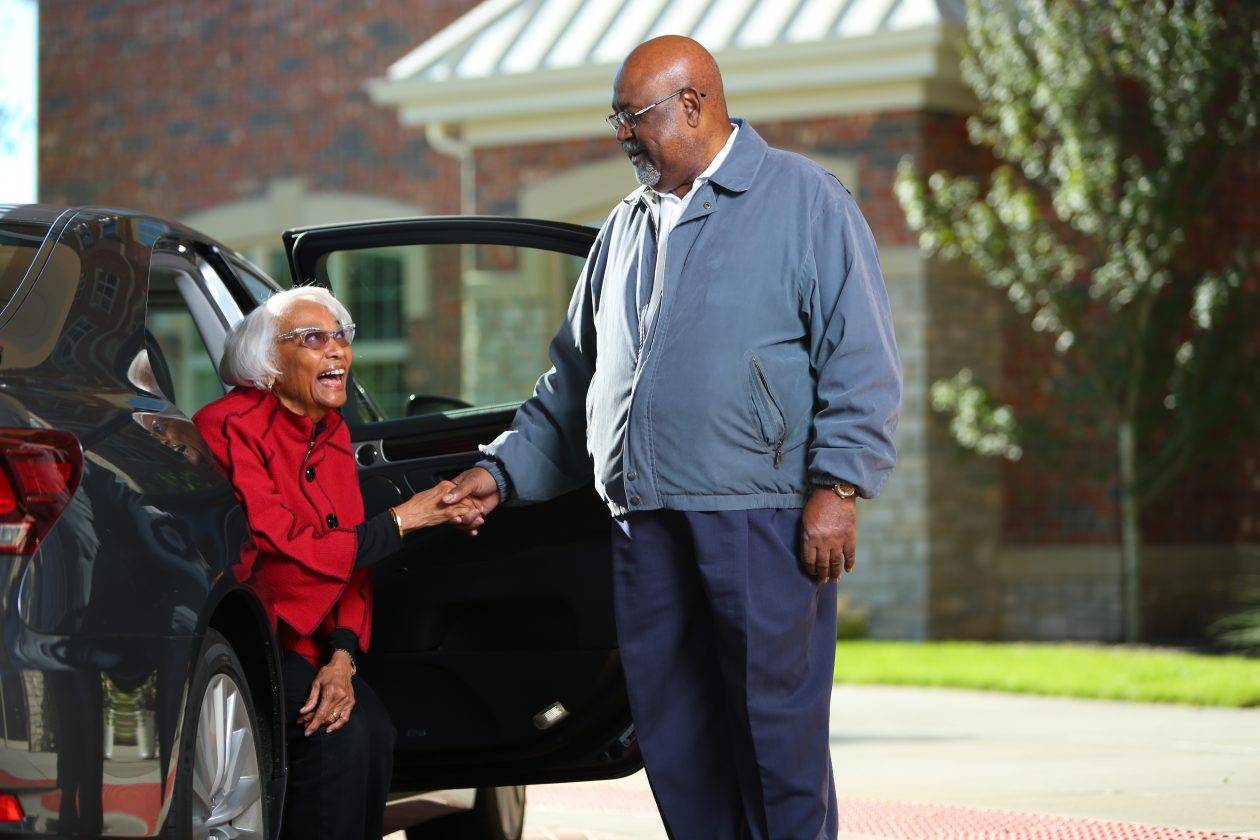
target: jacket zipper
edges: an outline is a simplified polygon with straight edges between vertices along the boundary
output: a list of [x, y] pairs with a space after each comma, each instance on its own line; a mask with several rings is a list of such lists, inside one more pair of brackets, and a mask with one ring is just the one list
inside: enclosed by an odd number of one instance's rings
[[754, 356], [751, 361], [763, 389], [769, 401], [780, 418], [780, 432], [774, 444], [774, 457], [773, 466], [778, 470], [783, 460], [783, 451], [786, 433], [786, 419], [774, 396], [764, 371], [758, 360]]

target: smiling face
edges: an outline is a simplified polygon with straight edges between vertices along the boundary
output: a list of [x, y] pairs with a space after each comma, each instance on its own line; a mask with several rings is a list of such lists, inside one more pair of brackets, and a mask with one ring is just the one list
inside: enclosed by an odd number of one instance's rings
[[[299, 338], [292, 337], [277, 342], [275, 360], [279, 373], [273, 390], [287, 407], [318, 422], [332, 409], [340, 408], [346, 401], [346, 382], [353, 355], [350, 346], [342, 346], [332, 338], [319, 350], [304, 347]], [[321, 304], [310, 301], [297, 301], [278, 320], [277, 335], [308, 328], [335, 331], [341, 326], [332, 313]]]
[[[640, 183], [665, 191], [673, 189], [681, 179], [678, 165], [687, 145], [686, 136], [678, 124], [679, 96], [666, 100], [639, 117], [635, 128], [619, 127], [616, 135], [623, 152], [627, 155]], [[672, 91], [657, 92], [661, 86], [634, 73], [620, 73], [614, 91], [613, 109], [632, 113], [669, 95]]]
[[627, 155], [639, 181], [662, 192], [684, 193], [722, 147], [731, 130], [719, 71], [711, 55], [695, 41], [681, 36], [662, 36], [639, 45], [624, 61], [614, 81], [612, 103], [614, 112], [634, 113], [654, 103], [659, 103], [638, 117], [635, 127], [618, 126], [616, 136], [622, 150]]

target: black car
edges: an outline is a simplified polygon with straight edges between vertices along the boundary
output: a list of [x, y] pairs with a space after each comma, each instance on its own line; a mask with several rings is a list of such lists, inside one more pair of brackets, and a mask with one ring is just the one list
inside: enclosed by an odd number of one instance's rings
[[[281, 285], [236, 253], [186, 227], [130, 211], [33, 205], [0, 210], [0, 835], [273, 837], [281, 817], [286, 775], [277, 643], [257, 599], [232, 573], [245, 534], [243, 513], [187, 417], [224, 390], [215, 373], [227, 331]], [[613, 619], [607, 511], [589, 486], [544, 505], [502, 509], [471, 539], [448, 527], [409, 535], [402, 557], [376, 571], [373, 643], [361, 669], [390, 710], [398, 735], [389, 827], [421, 836], [518, 837], [527, 784], [617, 777], [641, 767], [620, 669]], [[293, 278], [349, 292], [360, 336], [346, 407], [368, 516], [474, 464], [478, 446], [508, 427], [525, 385], [547, 365], [542, 326], [552, 330], [594, 230], [540, 221], [461, 217], [372, 222], [289, 231], [282, 246]], [[429, 346], [436, 361], [402, 372], [380, 361]], [[385, 292], [422, 281], [421, 294], [395, 300]]]

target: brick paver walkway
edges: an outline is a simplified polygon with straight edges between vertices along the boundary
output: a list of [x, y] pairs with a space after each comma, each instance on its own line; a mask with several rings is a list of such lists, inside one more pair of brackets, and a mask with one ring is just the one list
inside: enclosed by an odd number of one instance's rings
[[[1260, 710], [1211, 709], [932, 689], [843, 686], [833, 696], [831, 744], [840, 800], [841, 837], [917, 840], [1210, 840], [1244, 837], [1260, 839]], [[666, 840], [644, 774], [623, 780], [529, 788], [526, 840]]]
[[[1118, 840], [1236, 840], [1239, 835], [1170, 828], [1108, 820], [1094, 820], [991, 809], [922, 803], [845, 798], [839, 800], [841, 834], [903, 840]], [[615, 826], [618, 817], [636, 821], [656, 816], [656, 807], [647, 787], [600, 783], [540, 786], [529, 788], [528, 800], [533, 822], [550, 822], [546, 817], [558, 811], [570, 817], [577, 814], [603, 817], [603, 821]], [[616, 831], [561, 829], [531, 826], [524, 840], [624, 840], [645, 836], [640, 830], [628, 835]]]

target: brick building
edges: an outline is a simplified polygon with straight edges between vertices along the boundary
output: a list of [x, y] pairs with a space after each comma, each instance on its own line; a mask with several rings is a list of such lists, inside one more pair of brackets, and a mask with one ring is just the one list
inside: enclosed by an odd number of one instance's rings
[[[926, 399], [930, 383], [968, 365], [1021, 406], [1051, 403], [1043, 353], [995, 297], [958, 267], [924, 259], [891, 192], [895, 166], [907, 154], [923, 169], [981, 172], [990, 162], [967, 143], [964, 119], [975, 104], [960, 77], [955, 47], [963, 32], [962, 0], [716, 0], [643, 0], [445, 0], [121, 2], [44, 1], [41, 6], [41, 199], [125, 205], [180, 218], [232, 245], [275, 274], [284, 271], [278, 234], [292, 226], [363, 218], [476, 212], [597, 223], [635, 183], [604, 122], [615, 65], [639, 41], [664, 31], [691, 34], [715, 52], [723, 69], [732, 113], [748, 118], [771, 144], [803, 152], [831, 169], [854, 192], [879, 241], [905, 369], [906, 395], [898, 437], [902, 463], [880, 502], [862, 506], [861, 572], [844, 584], [880, 636], [1110, 639], [1119, 635], [1119, 560], [1114, 490], [1083, 467], [1112, 456], [1094, 440], [1057, 456], [1003, 465], [959, 450]], [[390, 403], [409, 391], [446, 392], [474, 405], [519, 398], [545, 364], [545, 341], [558, 321], [576, 270], [573, 261], [436, 248], [421, 257], [373, 253], [328, 271], [359, 320], [383, 324], [356, 346], [356, 370]], [[1260, 574], [1259, 456], [1253, 451], [1202, 477], [1175, 503], [1176, 517], [1152, 511], [1145, 594], [1152, 637], [1197, 636], [1246, 574]], [[1239, 226], [1255, 235], [1260, 213], [1241, 189], [1229, 198]], [[1254, 191], [1260, 176], [1252, 159], [1236, 181]]]

